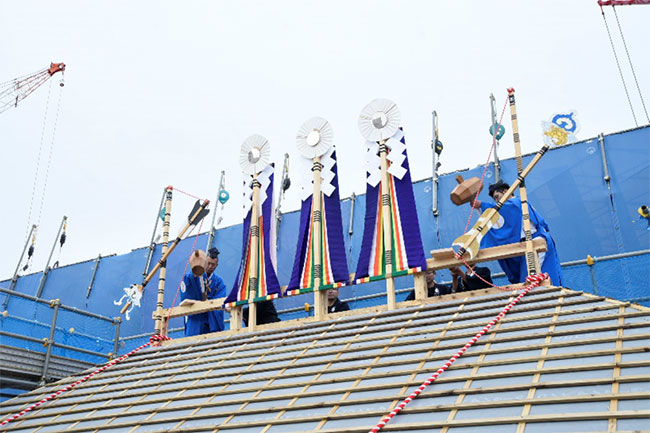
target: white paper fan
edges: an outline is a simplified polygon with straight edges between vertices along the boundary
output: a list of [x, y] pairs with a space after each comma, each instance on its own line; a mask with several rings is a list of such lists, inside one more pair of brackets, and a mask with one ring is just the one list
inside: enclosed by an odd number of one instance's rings
[[392, 137], [399, 127], [401, 118], [399, 109], [395, 103], [387, 99], [375, 99], [363, 108], [360, 114], [358, 122], [359, 129], [363, 137], [369, 141], [380, 141]]
[[319, 117], [313, 117], [303, 123], [297, 133], [296, 139], [297, 147], [302, 156], [310, 159], [321, 156], [329, 150], [333, 142], [333, 130], [327, 120]]
[[256, 134], [247, 138], [241, 146], [239, 162], [241, 168], [244, 173], [252, 175], [260, 172], [268, 165], [270, 158], [270, 145], [265, 137]]

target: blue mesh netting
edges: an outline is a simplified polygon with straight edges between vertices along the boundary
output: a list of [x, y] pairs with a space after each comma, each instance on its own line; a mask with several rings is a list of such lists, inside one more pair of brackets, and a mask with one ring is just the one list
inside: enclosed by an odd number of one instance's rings
[[[636, 256], [602, 261], [598, 261], [591, 266], [585, 264], [567, 267], [563, 269], [567, 287], [610, 298], [638, 303], [645, 306], [650, 306], [650, 291], [647, 284], [650, 279], [650, 254], [644, 254]], [[626, 281], [631, 281], [631, 284], [626, 284]]]
[[[607, 135], [604, 140], [611, 180], [609, 184], [604, 179], [603, 158], [598, 140], [591, 139], [549, 151], [527, 178], [529, 200], [549, 223], [562, 262], [585, 259], [588, 254], [597, 257], [650, 249], [650, 234], [645, 220], [640, 220], [636, 210], [641, 204], [650, 204], [650, 125], [629, 131]], [[60, 298], [62, 303], [109, 317], [119, 316], [120, 307], [112, 303], [123, 295], [123, 288], [140, 281], [148, 249], [140, 248], [126, 254], [102, 257], [90, 296], [86, 295], [95, 264], [95, 259], [51, 270], [41, 295], [46, 299]], [[595, 285], [589, 268], [585, 264], [564, 269], [568, 287], [623, 300], [638, 300], [643, 303], [650, 290], [648, 282], [648, 260], [646, 256], [596, 263], [593, 268]], [[456, 172], [440, 176], [439, 189], [438, 218], [432, 214], [432, 181], [427, 179], [413, 184], [421, 232], [426, 254], [432, 249], [447, 248], [464, 229], [469, 213], [469, 205], [455, 207], [447, 197], [456, 184]], [[62, 318], [60, 338], [77, 345], [83, 345], [105, 353], [112, 350], [113, 325], [78, 315]], [[242, 226], [238, 225], [217, 230], [214, 242], [222, 252], [217, 272], [231, 289], [238, 268], [241, 254]], [[293, 263], [299, 215], [297, 211], [284, 214], [278, 232], [278, 277], [282, 285], [287, 284]], [[347, 235], [347, 229], [353, 208], [351, 199], [341, 201], [341, 208], [348, 265], [351, 270], [355, 269], [363, 232], [365, 196], [360, 194], [354, 204], [353, 235]], [[142, 307], [133, 311], [131, 319], [121, 324], [121, 336], [153, 333], [152, 311], [155, 307], [157, 278], [144, 292]], [[164, 307], [171, 307], [194, 237], [182, 241], [168, 261]], [[364, 296], [384, 292], [384, 282], [376, 282], [340, 288], [340, 298], [353, 300], [351, 306], [357, 308], [385, 302], [379, 297], [364, 300]], [[49, 312], [31, 302], [12, 297], [7, 308], [10, 315], [47, 324]], [[311, 295], [276, 300], [277, 310], [297, 309], [282, 316], [286, 319], [306, 316], [304, 302], [313, 303]], [[47, 336], [46, 326], [26, 322], [22, 325], [1, 319], [2, 328], [27, 335]], [[42, 272], [19, 277], [15, 290], [34, 296], [41, 279]], [[515, 160], [502, 160], [501, 177], [510, 182], [516, 177]], [[136, 341], [126, 340], [120, 353], [147, 341], [146, 336]], [[481, 175], [482, 166], [460, 172], [466, 178]], [[412, 278], [399, 278], [396, 283], [397, 290], [411, 286]], [[485, 183], [494, 183], [494, 170], [490, 164]], [[161, 246], [157, 244], [152, 260], [153, 264], [160, 258]], [[183, 327], [183, 321], [179, 318], [171, 321], [170, 328]], [[502, 272], [496, 263], [488, 263], [493, 273]], [[438, 279], [449, 280], [449, 272], [439, 272]], [[207, 239], [205, 233], [198, 239], [198, 245], [205, 245]], [[486, 187], [478, 198], [489, 200]], [[505, 278], [497, 278], [494, 283], [505, 284]], [[532, 155], [524, 156], [524, 163], [531, 161]], [[10, 281], [4, 280], [0, 285], [7, 288]], [[64, 334], [72, 327], [76, 332]], [[398, 301], [407, 295], [399, 294]]]

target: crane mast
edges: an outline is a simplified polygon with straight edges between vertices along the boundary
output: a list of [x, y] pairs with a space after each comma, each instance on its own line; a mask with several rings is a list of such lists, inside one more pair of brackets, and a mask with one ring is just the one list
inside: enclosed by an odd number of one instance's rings
[[[51, 63], [49, 68], [45, 68], [41, 70], [24, 77], [14, 79], [0, 84], [0, 113], [2, 113], [10, 108], [17, 107], [18, 103], [35, 91], [39, 87], [51, 78], [55, 74], [59, 72], [64, 73], [66, 65], [63, 63]], [[59, 84], [63, 87], [63, 81]]]

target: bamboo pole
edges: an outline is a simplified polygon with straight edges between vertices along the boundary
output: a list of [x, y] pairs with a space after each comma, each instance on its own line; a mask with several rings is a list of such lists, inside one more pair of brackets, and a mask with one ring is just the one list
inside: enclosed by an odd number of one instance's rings
[[258, 287], [258, 274], [260, 238], [259, 215], [259, 197], [261, 184], [257, 178], [258, 174], [255, 174], [252, 181], [253, 193], [253, 200], [251, 212], [250, 229], [250, 258], [251, 262], [249, 268], [249, 311], [248, 326], [250, 330], [254, 330], [257, 324], [256, 317], [256, 305], [253, 299], [257, 297]]
[[[160, 269], [158, 287], [157, 300], [155, 318], [155, 335], [166, 335], [166, 325], [164, 330], [165, 334], [163, 334], [163, 325], [162, 321], [163, 317], [163, 311], [164, 293], [166, 274], [166, 262], [161, 265]], [[170, 225], [171, 217], [172, 195], [172, 188], [167, 188], [166, 192], [165, 215], [163, 224], [162, 245], [161, 253], [163, 256], [167, 253], [168, 247]]]
[[314, 283], [313, 287], [314, 299], [314, 315], [318, 318], [323, 318], [327, 311], [327, 306], [326, 291], [320, 289], [322, 281], [322, 252], [321, 248], [322, 242], [321, 238], [322, 228], [321, 195], [321, 173], [323, 167], [320, 156], [313, 157], [313, 185], [312, 204], [313, 234], [312, 243], [314, 270]]
[[388, 150], [386, 143], [387, 140], [380, 140], [379, 147], [381, 162], [381, 186], [382, 192], [381, 196], [382, 216], [382, 224], [384, 244], [385, 273], [386, 279], [387, 305], [388, 310], [394, 309], [396, 304], [395, 289], [394, 280], [392, 276], [392, 261], [393, 257], [392, 244], [391, 219], [391, 199], [389, 191], [389, 183], [387, 170], [388, 166], [387, 154]]
[[[520, 195], [522, 211], [523, 227], [525, 236], [526, 248], [526, 259], [528, 275], [534, 275], [540, 273], [539, 255], [534, 252], [532, 244], [532, 236], [530, 224], [530, 218], [525, 181], [522, 179], [520, 183]], [[514, 88], [508, 88], [508, 95], [511, 114], [513, 133], [513, 138], [514, 142], [518, 176], [521, 176], [523, 169], [523, 160], [521, 152], [520, 138], [518, 128], [518, 124], [516, 110], [515, 98], [514, 94], [515, 92]]]

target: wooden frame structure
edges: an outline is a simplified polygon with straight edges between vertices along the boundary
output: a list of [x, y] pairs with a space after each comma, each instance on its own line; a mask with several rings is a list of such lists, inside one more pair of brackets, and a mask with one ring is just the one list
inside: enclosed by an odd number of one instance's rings
[[[222, 309], [224, 298], [203, 301], [195, 301], [185, 305], [162, 310], [163, 324], [163, 331], [166, 335], [170, 319], [184, 316]], [[508, 258], [523, 255], [526, 251], [526, 246], [524, 242], [483, 249], [475, 257], [465, 261], [469, 264], [472, 264]], [[427, 259], [427, 269], [439, 270], [459, 265], [452, 248], [431, 251], [432, 258]], [[421, 301], [427, 298], [427, 290], [423, 272], [414, 274], [416, 300]], [[241, 318], [234, 317], [233, 312], [238, 311], [241, 315], [241, 307], [231, 308], [231, 330], [243, 330], [237, 323], [241, 324]], [[537, 238], [532, 241], [532, 248], [536, 253], [546, 251], [546, 241], [542, 238]], [[326, 308], [321, 317], [315, 314], [316, 320], [322, 320], [326, 313]], [[318, 292], [324, 293], [326, 292], [314, 290], [315, 302], [318, 298]], [[354, 274], [350, 274], [350, 281], [354, 281]], [[549, 285], [549, 281], [545, 281], [543, 285]], [[522, 285], [509, 285], [513, 288]], [[281, 289], [286, 292], [286, 285]], [[153, 317], [156, 318], [157, 312], [154, 312]], [[246, 330], [254, 330], [253, 326]]]
[[[307, 322], [297, 320], [270, 325], [268, 330], [242, 334], [235, 331], [174, 341], [152, 351], [139, 353], [14, 424], [7, 431], [38, 432], [41, 426], [74, 432], [103, 431], [167, 431], [254, 432], [303, 431], [364, 433], [432, 373], [514, 295], [494, 288], [399, 304], [406, 308], [375, 307], [341, 313], [335, 320]], [[648, 348], [650, 309], [556, 287], [540, 287], [531, 292], [500, 322], [395, 419], [384, 430], [437, 429], [441, 431], [470, 426], [480, 431], [500, 430], [524, 433], [572, 426], [573, 431], [633, 431], [646, 424], [650, 415], [646, 373], [650, 368], [650, 352]], [[0, 405], [0, 416], [20, 409], [25, 403], [53, 391], [75, 379], [69, 379]]]

